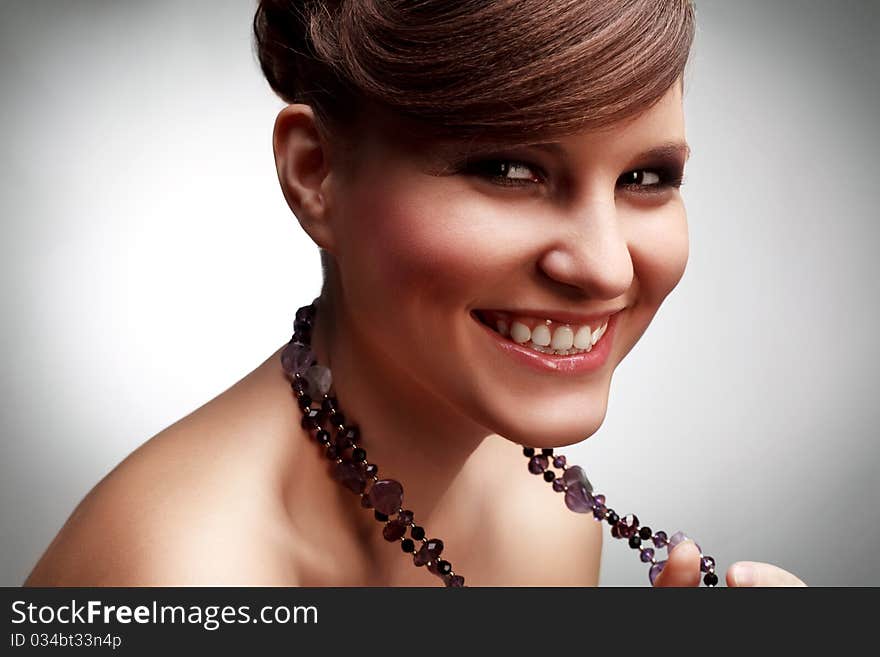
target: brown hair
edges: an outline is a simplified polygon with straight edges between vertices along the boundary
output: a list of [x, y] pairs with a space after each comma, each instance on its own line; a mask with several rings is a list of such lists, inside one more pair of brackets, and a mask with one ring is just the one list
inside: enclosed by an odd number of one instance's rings
[[658, 101], [683, 73], [694, 37], [695, 19], [692, 0], [560, 0], [529, 2], [518, 0], [260, 0], [253, 20], [255, 47], [263, 71], [273, 90], [286, 102], [310, 104], [319, 122], [340, 133], [356, 122], [367, 105], [418, 123], [423, 137], [480, 139], [521, 143], [607, 126], [634, 116]]

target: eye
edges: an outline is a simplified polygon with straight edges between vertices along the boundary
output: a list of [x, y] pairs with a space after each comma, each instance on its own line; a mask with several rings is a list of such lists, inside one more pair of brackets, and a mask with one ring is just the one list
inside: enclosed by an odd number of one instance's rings
[[635, 191], [636, 193], [655, 194], [671, 189], [678, 189], [684, 183], [683, 170], [674, 167], [662, 166], [661, 167], [632, 170], [622, 175], [619, 180], [621, 185], [624, 189]]
[[521, 187], [533, 183], [539, 183], [543, 181], [543, 173], [540, 168], [528, 162], [496, 158], [490, 159], [475, 160], [465, 163], [462, 169], [463, 173], [484, 178], [495, 184], [506, 186], [514, 186]]

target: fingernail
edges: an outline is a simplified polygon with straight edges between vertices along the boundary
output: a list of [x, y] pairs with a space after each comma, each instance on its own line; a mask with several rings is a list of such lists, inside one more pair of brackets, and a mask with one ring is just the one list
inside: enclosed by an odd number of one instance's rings
[[740, 564], [735, 567], [733, 573], [733, 578], [734, 582], [737, 587], [745, 587], [754, 586], [756, 582], [756, 574], [755, 570], [752, 566], [745, 564]]

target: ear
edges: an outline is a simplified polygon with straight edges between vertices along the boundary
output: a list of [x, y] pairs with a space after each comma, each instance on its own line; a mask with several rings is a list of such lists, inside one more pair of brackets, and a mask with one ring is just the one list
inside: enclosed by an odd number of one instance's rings
[[273, 148], [278, 178], [286, 201], [303, 228], [316, 244], [332, 253], [334, 244], [328, 209], [328, 194], [330, 174], [330, 155], [328, 146], [320, 133], [312, 108], [305, 104], [290, 104], [280, 111], [276, 118], [273, 135]]

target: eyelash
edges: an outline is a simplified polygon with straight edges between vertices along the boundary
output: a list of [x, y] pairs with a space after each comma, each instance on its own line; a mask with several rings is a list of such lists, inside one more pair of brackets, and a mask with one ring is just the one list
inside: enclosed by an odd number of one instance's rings
[[[527, 179], [505, 178], [503, 174], [495, 175], [486, 172], [498, 164], [523, 166], [535, 172], [538, 178], [542, 179], [546, 177], [540, 167], [521, 160], [498, 158], [487, 158], [480, 160], [475, 160], [465, 164], [462, 170], [465, 174], [477, 175], [485, 178], [500, 186], [513, 187], [522, 187], [534, 183]], [[646, 167], [629, 171], [625, 174], [651, 172], [657, 174], [659, 181], [653, 184], [625, 183], [621, 187], [643, 194], [657, 194], [669, 189], [679, 189], [684, 182], [684, 175], [676, 166], [658, 166], [656, 167]]]

